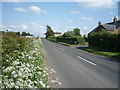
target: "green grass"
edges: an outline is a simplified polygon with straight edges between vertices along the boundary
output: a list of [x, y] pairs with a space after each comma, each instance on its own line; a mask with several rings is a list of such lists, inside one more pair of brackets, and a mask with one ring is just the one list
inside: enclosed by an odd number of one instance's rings
[[91, 47], [92, 48], [89, 47], [87, 48], [82, 49], [88, 52], [93, 53], [99, 55], [110, 57], [115, 59], [120, 60], [120, 52], [111, 52], [103, 50], [101, 50], [97, 48], [93, 47], [95, 48]]
[[57, 42], [60, 44], [67, 46], [74, 46], [72, 47], [78, 46], [78, 45], [65, 43], [61, 42]]

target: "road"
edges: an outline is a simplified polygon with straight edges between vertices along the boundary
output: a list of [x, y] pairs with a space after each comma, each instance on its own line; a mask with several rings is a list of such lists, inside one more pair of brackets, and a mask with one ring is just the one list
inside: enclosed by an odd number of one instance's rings
[[114, 61], [112, 61], [112, 59], [102, 56], [96, 55], [83, 51], [79, 49], [65, 46], [49, 41], [45, 39], [42, 39], [42, 41], [44, 48], [46, 52], [46, 57], [50, 67], [54, 69], [56, 71], [56, 75], [60, 80], [62, 84], [59, 88], [118, 88], [118, 62]]

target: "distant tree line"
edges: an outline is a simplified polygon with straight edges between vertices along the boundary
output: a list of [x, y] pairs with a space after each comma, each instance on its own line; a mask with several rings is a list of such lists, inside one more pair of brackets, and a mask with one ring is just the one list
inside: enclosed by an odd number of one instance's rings
[[7, 35], [18, 36], [29, 36], [33, 35], [28, 32], [20, 32], [22, 33], [18, 32], [15, 32], [6, 30], [6, 32], [4, 31], [0, 31], [3, 35], [4, 34], [6, 33]]
[[84, 38], [82, 37], [80, 33], [80, 29], [79, 28], [75, 28], [73, 31], [69, 31], [65, 32], [62, 36], [54, 36], [54, 33], [51, 27], [47, 25], [46, 28], [47, 26], [47, 32], [45, 33], [46, 35], [46, 39], [56, 42], [62, 42], [70, 44], [84, 44], [85, 42]]

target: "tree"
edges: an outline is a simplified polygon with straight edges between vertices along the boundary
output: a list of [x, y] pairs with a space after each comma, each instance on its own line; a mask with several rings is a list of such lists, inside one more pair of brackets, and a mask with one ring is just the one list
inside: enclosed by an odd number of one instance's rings
[[86, 42], [88, 42], [88, 38], [84, 33], [83, 37]]
[[54, 36], [54, 33], [50, 26], [47, 25], [46, 28], [47, 26], [46, 38], [48, 38], [50, 36]]
[[17, 35], [20, 36], [20, 32], [16, 32]]
[[27, 36], [27, 33], [26, 32], [22, 32], [22, 36]]
[[78, 36], [80, 35], [80, 29], [79, 28], [75, 28], [74, 31], [75, 35]]
[[75, 35], [74, 31], [68, 31], [66, 32], [61, 36], [66, 37], [74, 37]]

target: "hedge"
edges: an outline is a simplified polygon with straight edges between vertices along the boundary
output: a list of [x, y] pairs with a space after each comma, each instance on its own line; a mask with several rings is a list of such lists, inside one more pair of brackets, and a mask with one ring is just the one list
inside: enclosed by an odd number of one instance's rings
[[110, 51], [120, 51], [119, 45], [120, 47], [120, 34], [115, 34], [107, 32], [100, 32], [98, 33], [93, 33], [88, 36], [89, 46], [92, 47], [97, 47], [101, 49], [104, 49]]
[[80, 36], [69, 37], [57, 36], [59, 37], [53, 36], [51, 36], [47, 39], [52, 41], [55, 42], [61, 42], [71, 44], [79, 44], [77, 43], [81, 44], [84, 44], [85, 42], [85, 40]]

